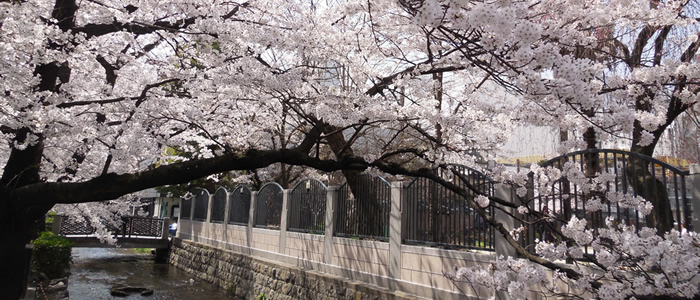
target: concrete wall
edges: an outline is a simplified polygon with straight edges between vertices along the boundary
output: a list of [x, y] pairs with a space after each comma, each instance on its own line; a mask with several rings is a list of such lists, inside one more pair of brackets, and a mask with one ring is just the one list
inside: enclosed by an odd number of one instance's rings
[[331, 264], [345, 268], [376, 275], [385, 276], [389, 276], [389, 247], [388, 243], [375, 241], [368, 241], [334, 237], [333, 242]]
[[325, 237], [320, 235], [308, 234], [293, 232], [287, 232], [286, 242], [284, 252], [284, 254], [294, 257], [319, 262], [324, 262], [324, 241]]
[[226, 236], [225, 240], [237, 245], [247, 245], [247, 227], [236, 225], [228, 225], [227, 227]]
[[401, 273], [401, 279], [420, 284], [437, 288], [458, 292], [454, 284], [445, 278], [443, 274], [444, 271], [454, 271], [456, 266], [473, 266], [476, 264], [481, 264], [485, 266], [489, 261], [496, 258], [491, 254], [483, 254], [423, 247], [409, 246], [403, 245], [401, 253], [402, 264]]
[[405, 300], [418, 298], [370, 285], [356, 282], [350, 282], [339, 277], [317, 272], [311, 272], [295, 266], [253, 257], [201, 244], [179, 239], [175, 239], [173, 243], [169, 262], [173, 265], [186, 271], [201, 279], [212, 283], [225, 289], [230, 293], [244, 299], [256, 299], [262, 292], [269, 300], [324, 299], [351, 299], [355, 300], [370, 299]]
[[251, 247], [257, 249], [265, 250], [273, 252], [280, 252], [280, 231], [258, 228], [252, 228], [252, 243]]

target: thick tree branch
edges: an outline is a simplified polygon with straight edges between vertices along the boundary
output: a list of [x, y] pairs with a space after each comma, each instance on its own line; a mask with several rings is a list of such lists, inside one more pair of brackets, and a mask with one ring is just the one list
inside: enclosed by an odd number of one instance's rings
[[113, 87], [115, 85], [117, 77], [115, 71], [117, 68], [109, 63], [103, 56], [99, 55], [95, 58], [105, 70], [106, 81]]
[[177, 78], [172, 78], [155, 83], [147, 85], [141, 92], [139, 96], [131, 97], [120, 97], [111, 99], [97, 100], [76, 101], [70, 102], [66, 102], [56, 105], [56, 107], [61, 108], [68, 108], [78, 106], [85, 106], [94, 104], [98, 104], [102, 105], [105, 104], [116, 103], [129, 100], [136, 100], [138, 105], [145, 100], [148, 93], [151, 89], [170, 83], [178, 82], [181, 80]]
[[[424, 62], [407, 68], [401, 71], [386, 77], [380, 78], [378, 80], [372, 87], [365, 92], [365, 94], [370, 96], [374, 96], [381, 93], [384, 89], [391, 85], [395, 79], [402, 75], [410, 74], [416, 70], [418, 66], [419, 66], [428, 62]], [[463, 70], [467, 68], [464, 66], [449, 66], [445, 67], [432, 68], [428, 70], [418, 72], [421, 75], [429, 75], [439, 73], [449, 72]]]
[[663, 56], [663, 51], [665, 42], [668, 35], [672, 28], [672, 25], [668, 25], [663, 28], [655, 40], [654, 45], [655, 50], [654, 51], [654, 66], [657, 66], [661, 64], [661, 60]]
[[[116, 21], [116, 20], [111, 23], [95, 24], [88, 24], [84, 26], [73, 28], [73, 32], [85, 33], [88, 39], [93, 37], [106, 35], [112, 33], [124, 31], [136, 34], [146, 34], [153, 33], [157, 31], [162, 31], [181, 32], [188, 27], [195, 23], [199, 19], [208, 17], [202, 16], [186, 18], [175, 22], [160, 21], [149, 24], [140, 22], [124, 23]], [[241, 7], [245, 7], [248, 6], [248, 2], [237, 5], [221, 18], [229, 19], [237, 13]]]
[[115, 199], [121, 196], [153, 187], [183, 183], [213, 174], [236, 170], [247, 170], [261, 168], [281, 162], [291, 165], [308, 166], [323, 171], [329, 172], [344, 169], [362, 170], [367, 168], [367, 163], [357, 157], [347, 157], [342, 160], [323, 160], [312, 157], [306, 153], [292, 149], [278, 149], [276, 150], [251, 150], [223, 155], [218, 157], [181, 162], [163, 166], [150, 170], [136, 173], [120, 174], [109, 173], [84, 182], [70, 183], [36, 183], [15, 189], [9, 194], [13, 201], [27, 205], [34, 205], [58, 203], [77, 203], [101, 201]]
[[700, 43], [697, 41], [700, 40], [700, 32], [697, 33], [698, 40], [692, 42], [686, 50], [681, 56], [680, 61], [683, 62], [689, 62], [693, 59], [697, 52], [700, 47]]
[[647, 25], [642, 29], [637, 38], [633, 49], [630, 57], [627, 62], [630, 68], [634, 69], [634, 68], [638, 67], [641, 62], [642, 53], [649, 39], [651, 38], [655, 31], [653, 26]]

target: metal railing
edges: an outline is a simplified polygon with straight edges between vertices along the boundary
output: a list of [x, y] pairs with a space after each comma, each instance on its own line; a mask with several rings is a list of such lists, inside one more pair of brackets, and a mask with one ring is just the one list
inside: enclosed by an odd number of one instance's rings
[[180, 211], [180, 218], [188, 220], [190, 220], [192, 216], [191, 213], [192, 204], [193, 198], [181, 198]]
[[[429, 245], [450, 248], [466, 248], [490, 250], [494, 250], [494, 230], [486, 224], [465, 198], [444, 187], [436, 182], [425, 178], [416, 178], [407, 187], [407, 236], [405, 240], [407, 244]], [[489, 196], [493, 195], [494, 184], [488, 177], [473, 169], [463, 166], [451, 165], [446, 169], [440, 168], [435, 170], [436, 174], [465, 190], [470, 191], [466, 185], [471, 185], [483, 194]], [[470, 197], [475, 197], [476, 193], [470, 192]], [[488, 213], [492, 215], [494, 211], [487, 209]]]
[[225, 188], [218, 188], [212, 199], [211, 216], [210, 222], [215, 223], [223, 223], [224, 221], [226, 211], [227, 191]]
[[283, 189], [278, 183], [268, 183], [262, 186], [258, 194], [256, 209], [255, 227], [269, 228], [280, 230], [283, 199]]
[[90, 235], [95, 232], [95, 228], [84, 218], [78, 217], [64, 217], [60, 225], [59, 234], [64, 235]]
[[389, 223], [391, 203], [391, 184], [382, 177], [375, 177], [368, 174], [361, 174], [355, 177], [354, 188], [352, 188], [350, 183], [343, 184], [338, 191], [338, 200], [336, 212], [336, 219], [334, 235], [342, 237], [373, 239], [384, 241], [389, 241]]
[[250, 209], [251, 195], [251, 191], [248, 187], [244, 186], [237, 186], [230, 195], [229, 218], [229, 224], [247, 225], [249, 221]]
[[[127, 237], [161, 237], [163, 233], [164, 219], [159, 219], [146, 217], [128, 216], [124, 216], [122, 219], [122, 223], [121, 227], [111, 227], [109, 229], [114, 236]], [[86, 219], [82, 217], [63, 217], [60, 224], [59, 233], [61, 235], [91, 235], [96, 232], [96, 228]]]
[[200, 189], [195, 192], [194, 201], [194, 209], [192, 218], [193, 220], [204, 221], [207, 219], [207, 215], [209, 203], [209, 194], [208, 190]]
[[288, 228], [291, 231], [318, 234], [325, 234], [326, 201], [327, 197], [327, 187], [321, 182], [314, 179], [305, 179], [297, 184], [293, 189], [291, 193]]
[[[657, 227], [659, 222], [672, 223], [674, 228], [680, 231], [684, 229], [692, 230], [692, 209], [685, 183], [688, 173], [656, 159], [636, 153], [618, 150], [602, 149], [590, 149], [566, 154], [543, 163], [541, 167], [557, 169], [562, 172], [562, 177], [553, 182], [548, 182], [541, 176], [550, 176], [545, 173], [530, 174], [530, 198], [523, 204], [540, 216], [528, 216], [525, 220], [526, 231], [521, 237], [521, 242], [531, 249], [536, 240], [553, 241], [561, 239], [558, 229], [574, 216], [587, 221], [587, 226], [595, 230], [604, 226], [606, 218], [612, 217], [615, 222], [631, 225]], [[639, 196], [651, 202], [655, 207], [651, 214], [645, 216], [636, 209], [626, 204], [621, 205], [618, 198]]]

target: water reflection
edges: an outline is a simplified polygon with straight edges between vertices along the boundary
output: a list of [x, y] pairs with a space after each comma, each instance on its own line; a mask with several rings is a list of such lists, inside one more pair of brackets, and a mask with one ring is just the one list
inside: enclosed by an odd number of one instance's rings
[[[226, 294], [224, 290], [198, 279], [192, 275], [167, 264], [155, 264], [151, 254], [138, 254], [130, 249], [79, 248], [73, 248], [73, 263], [71, 267], [71, 275], [69, 281], [69, 294], [71, 300], [92, 299], [204, 299], [218, 300], [223, 299], [235, 299]], [[112, 297], [109, 292], [112, 287], [119, 284], [154, 289], [154, 294], [150, 296], [142, 296], [138, 293], [125, 297]]]

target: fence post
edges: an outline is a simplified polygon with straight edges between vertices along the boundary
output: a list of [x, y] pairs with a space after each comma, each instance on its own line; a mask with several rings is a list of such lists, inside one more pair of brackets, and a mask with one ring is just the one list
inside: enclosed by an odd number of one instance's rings
[[226, 225], [229, 223], [230, 219], [230, 211], [229, 213], [230, 207], [231, 197], [232, 193], [231, 193], [227, 190], [226, 189], [226, 194], [224, 218], [223, 222], [225, 226]]
[[[517, 253], [513, 247], [509, 244], [504, 236], [499, 232], [495, 232], [494, 237], [494, 246], [497, 256], [503, 255], [505, 257], [511, 256], [512, 257], [516, 257]], [[495, 209], [494, 217], [496, 221], [502, 224], [506, 230], [511, 231], [515, 228], [515, 220], [507, 213], [514, 214], [513, 208], [502, 207], [499, 209]], [[494, 189], [496, 197], [514, 204], [514, 191], [510, 186], [500, 183], [496, 183]]]
[[208, 199], [206, 219], [206, 223], [209, 224], [211, 221], [212, 212], [213, 208], [213, 198], [214, 194], [209, 194], [208, 192]]
[[213, 200], [214, 194], [209, 193], [207, 189], [207, 191], [208, 197], [206, 219], [202, 227], [203, 230], [202, 230], [205, 236], [204, 237], [207, 241], [210, 240], [214, 240], [212, 232], [212, 228], [211, 219], [213, 207]]
[[60, 232], [61, 224], [63, 220], [64, 216], [60, 215], [55, 215], [53, 216], [54, 220], [52, 224], [52, 233], [54, 233], [56, 235], [60, 235]]
[[159, 221], [162, 222], [161, 235], [161, 239], [168, 239], [169, 235], [169, 225], [171, 224], [170, 220], [172, 219], [168, 218], [163, 218], [163, 219]]
[[402, 266], [401, 255], [401, 245], [405, 234], [406, 216], [402, 209], [406, 207], [405, 198], [405, 190], [403, 182], [391, 182], [391, 200], [390, 221], [389, 244], [389, 278], [401, 279], [401, 270]]
[[250, 205], [249, 218], [248, 225], [246, 231], [246, 241], [248, 249], [252, 248], [252, 230], [255, 225], [256, 219], [256, 215], [258, 196], [258, 192], [256, 191], [251, 191]]
[[177, 217], [177, 230], [175, 233], [175, 237], [180, 238], [180, 232], [182, 232], [182, 222], [179, 221], [182, 220], [186, 220], [191, 221], [192, 215], [192, 201], [190, 201], [190, 210], [189, 208], [190, 214], [191, 215], [183, 217], [182, 215], [182, 211], [184, 211], [185, 206], [184, 202], [185, 204], [184, 198], [180, 197], [180, 212]]
[[324, 248], [324, 262], [327, 264], [331, 264], [333, 255], [333, 236], [335, 225], [336, 215], [335, 210], [336, 210], [339, 187], [337, 186], [327, 186], [327, 191], [325, 225]]
[[196, 197], [197, 196], [192, 196], [190, 203], [190, 211], [189, 213], [188, 220], [190, 220], [190, 222], [193, 218], [193, 214], [195, 209]]
[[229, 213], [230, 203], [232, 193], [230, 193], [227, 188], [226, 193], [226, 198], [224, 207], [225, 211], [224, 211], [223, 230], [223, 242], [228, 243], [228, 233], [227, 235], [229, 221], [230, 217]]
[[693, 212], [692, 219], [692, 223], [687, 225], [691, 225], [691, 229], [696, 232], [700, 232], [700, 164], [694, 164], [689, 166], [690, 180], [690, 184], [692, 191], [692, 208]]
[[280, 228], [279, 252], [279, 253], [284, 254], [286, 249], [286, 238], [288, 223], [289, 212], [291, 203], [290, 198], [292, 190], [288, 189], [283, 189], [283, 200], [281, 217]]

